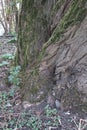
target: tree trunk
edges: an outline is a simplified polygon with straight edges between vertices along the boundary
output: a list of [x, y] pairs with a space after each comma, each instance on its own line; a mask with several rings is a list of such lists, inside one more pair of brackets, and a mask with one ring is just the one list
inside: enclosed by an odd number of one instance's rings
[[70, 107], [80, 105], [84, 106], [82, 105], [86, 102], [87, 90], [87, 65], [87, 51], [86, 53], [87, 47], [87, 32], [86, 34], [87, 28], [87, 19], [86, 15], [87, 9], [87, 4], [86, 0], [60, 0], [62, 1], [56, 0], [38, 0], [40, 1], [32, 0], [27, 0], [22, 2], [22, 10], [20, 16], [18, 40], [18, 48], [17, 59], [18, 63], [22, 66], [22, 74], [21, 79], [22, 77], [21, 89], [23, 100], [27, 100], [31, 102], [36, 102], [41, 101], [46, 98], [50, 94], [55, 97], [55, 100], [60, 100], [64, 106]]

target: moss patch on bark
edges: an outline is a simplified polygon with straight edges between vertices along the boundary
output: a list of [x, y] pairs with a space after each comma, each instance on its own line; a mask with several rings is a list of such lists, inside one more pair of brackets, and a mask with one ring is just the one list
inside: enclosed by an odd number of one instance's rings
[[59, 40], [62, 35], [69, 26], [73, 26], [75, 24], [80, 24], [82, 20], [83, 20], [86, 15], [87, 9], [85, 8], [85, 4], [87, 1], [85, 0], [74, 0], [70, 6], [69, 7], [69, 8], [60, 21], [60, 23], [59, 24], [53, 32], [51, 36], [46, 44], [47, 45], [53, 43], [54, 43]]

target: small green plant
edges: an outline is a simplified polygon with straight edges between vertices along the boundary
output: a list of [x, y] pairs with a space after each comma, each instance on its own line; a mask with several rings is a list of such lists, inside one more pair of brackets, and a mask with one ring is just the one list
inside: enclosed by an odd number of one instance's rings
[[32, 128], [34, 129], [32, 130], [39, 130], [42, 125], [42, 121], [37, 117], [36, 116], [32, 116], [32, 118], [31, 116], [27, 122], [27, 126], [31, 127]]
[[1, 58], [10, 60], [14, 59], [14, 56], [13, 55], [8, 53], [9, 54], [3, 54], [1, 57]]
[[10, 63], [6, 61], [2, 61], [2, 63], [0, 63], [0, 67], [4, 66], [9, 64]]
[[16, 42], [17, 42], [17, 33], [16, 32], [12, 32], [8, 34], [12, 36], [14, 36], [6, 43], [12, 44]]
[[17, 42], [17, 36], [14, 36], [14, 37], [7, 42], [7, 43], [12, 44]]
[[54, 123], [53, 121], [53, 126], [56, 126], [61, 125], [61, 120], [60, 116], [55, 116], [53, 119]]
[[8, 77], [8, 81], [12, 84], [16, 85], [17, 87], [19, 84], [21, 79], [17, 76], [19, 76], [19, 71], [20, 73], [21, 67], [19, 66], [15, 66], [17, 67], [12, 67], [10, 70], [10, 75]]
[[46, 116], [49, 117], [47, 116], [52, 116], [57, 114], [57, 110], [54, 108], [55, 109], [51, 109], [51, 108], [48, 104], [45, 108]]
[[15, 93], [15, 92], [17, 88], [16, 86], [15, 86], [11, 88], [9, 92], [9, 96], [12, 97], [14, 97]]
[[[24, 128], [31, 130], [39, 130], [43, 129], [47, 130], [49, 126], [56, 127], [57, 127], [61, 124], [61, 120], [59, 116], [58, 115], [54, 116], [53, 115], [49, 117], [46, 117], [47, 120], [43, 120], [43, 115], [42, 117], [38, 116], [35, 114], [34, 113], [32, 110], [26, 111], [24, 110], [19, 112], [15, 112], [14, 109], [14, 102], [11, 101], [15, 99], [14, 98], [13, 95], [11, 98], [10, 92], [2, 92], [4, 93], [0, 94], [0, 111], [2, 112], [0, 116], [2, 117], [0, 129], [3, 128], [3, 130], [15, 130], [19, 129]], [[51, 112], [54, 113], [55, 115], [55, 112]]]

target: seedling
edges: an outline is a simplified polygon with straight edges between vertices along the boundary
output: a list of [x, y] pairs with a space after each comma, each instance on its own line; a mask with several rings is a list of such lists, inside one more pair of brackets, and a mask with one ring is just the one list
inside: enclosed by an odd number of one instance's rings
[[8, 77], [8, 81], [12, 84], [16, 85], [17, 87], [20, 83], [20, 79], [21, 80], [18, 76], [19, 76], [19, 74], [21, 67], [19, 66], [15, 66], [17, 67], [12, 67], [10, 70], [10, 75]]
[[10, 63], [6, 61], [2, 61], [2, 63], [0, 63], [0, 67], [4, 66], [9, 64]]
[[10, 60], [14, 59], [14, 56], [13, 55], [8, 53], [9, 54], [5, 54], [1, 56], [1, 58]]

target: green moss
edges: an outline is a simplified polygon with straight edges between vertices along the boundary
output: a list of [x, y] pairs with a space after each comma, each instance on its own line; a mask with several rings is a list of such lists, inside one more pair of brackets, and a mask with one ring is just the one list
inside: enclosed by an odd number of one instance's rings
[[34, 7], [33, 8], [30, 16], [31, 18], [31, 20], [36, 18], [37, 14], [38, 14], [38, 10]]
[[48, 23], [48, 22], [45, 17], [44, 19], [43, 17], [42, 22], [43, 27], [47, 27]]
[[58, 11], [61, 7], [65, 1], [66, 0], [58, 0], [54, 5], [51, 15], [54, 16], [54, 14], [58, 12]]
[[34, 3], [34, 0], [28, 0], [26, 6], [27, 4], [28, 8], [30, 8], [31, 9]]
[[39, 90], [39, 86], [32, 86], [32, 88], [28, 91], [32, 94], [37, 94], [37, 93]]
[[37, 60], [38, 58], [38, 63], [40, 63], [40, 61], [41, 61], [45, 54], [45, 48], [42, 48], [41, 52], [39, 54]]
[[75, 0], [72, 5], [71, 5], [69, 9], [66, 13], [61, 22], [61, 26], [65, 29], [69, 26], [77, 23], [82, 21], [84, 18], [86, 14], [86, 10], [87, 11], [84, 7], [86, 0], [83, 0], [81, 3], [81, 0], [79, 1], [80, 0]]
[[59, 40], [62, 35], [64, 32], [68, 27], [73, 25], [76, 24], [80, 23], [84, 18], [86, 15], [87, 9], [84, 8], [86, 1], [86, 0], [81, 1], [83, 0], [74, 0], [73, 2], [66, 13], [65, 14], [61, 20], [60, 23], [56, 28], [52, 34], [50, 38], [46, 44], [47, 45], [51, 43], [53, 43]]
[[46, 0], [42, 0], [41, 3], [43, 6], [46, 2]]
[[24, 64], [25, 62], [24, 66], [26, 67], [28, 63], [27, 64], [28, 58], [28, 51], [29, 45], [27, 43], [27, 47], [24, 49], [25, 51], [24, 55], [25, 53], [24, 60]]

